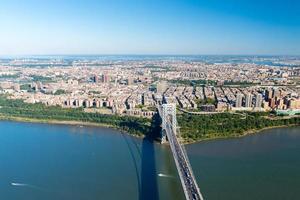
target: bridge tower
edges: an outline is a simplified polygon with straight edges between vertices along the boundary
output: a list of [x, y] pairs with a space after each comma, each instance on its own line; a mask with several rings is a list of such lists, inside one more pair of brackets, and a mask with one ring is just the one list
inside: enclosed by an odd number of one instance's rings
[[172, 124], [171, 125], [173, 131], [177, 136], [177, 130], [176, 132], [177, 127], [176, 112], [176, 104], [162, 104], [162, 117], [161, 115], [162, 121], [162, 138], [161, 143], [165, 143], [167, 140], [166, 132], [165, 131], [167, 127], [168, 122]]

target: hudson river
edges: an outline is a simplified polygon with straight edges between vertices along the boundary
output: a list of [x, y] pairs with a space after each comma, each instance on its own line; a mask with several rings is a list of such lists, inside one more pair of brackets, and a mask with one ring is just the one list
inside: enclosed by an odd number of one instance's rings
[[[168, 146], [164, 145], [154, 144], [146, 140], [135, 138], [111, 129], [106, 128], [40, 124], [0, 121], [0, 199], [15, 200], [69, 200], [118, 200], [122, 199], [137, 200], [173, 199], [178, 200], [184, 199], [183, 193], [172, 156]], [[300, 127], [265, 130], [263, 134], [258, 134], [236, 139], [216, 140], [187, 145], [187, 151], [201, 191], [206, 199], [211, 200], [254, 200], [279, 200], [286, 199], [291, 200], [300, 198]]]

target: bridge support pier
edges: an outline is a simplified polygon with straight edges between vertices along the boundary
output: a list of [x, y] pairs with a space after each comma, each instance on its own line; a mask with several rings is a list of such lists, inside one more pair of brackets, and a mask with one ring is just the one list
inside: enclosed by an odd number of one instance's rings
[[167, 123], [171, 121], [171, 126], [175, 134], [176, 135], [177, 135], [176, 131], [177, 127], [176, 112], [176, 104], [163, 104], [162, 107], [162, 117], [161, 115], [162, 121], [162, 128], [161, 139], [161, 143], [163, 143], [167, 142], [167, 136], [165, 131], [167, 127]]

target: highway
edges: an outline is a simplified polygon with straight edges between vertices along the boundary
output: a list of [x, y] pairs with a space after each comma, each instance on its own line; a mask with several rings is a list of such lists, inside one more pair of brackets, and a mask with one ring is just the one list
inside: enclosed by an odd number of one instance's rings
[[176, 136], [172, 130], [169, 124], [167, 126], [166, 132], [170, 145], [176, 165], [181, 181], [184, 191], [186, 198], [190, 200], [203, 200], [202, 194], [201, 194], [197, 184], [194, 176], [192, 172], [191, 167], [184, 151], [178, 141]]
[[[198, 186], [195, 178], [193, 174], [192, 169], [187, 156], [185, 152], [184, 147], [182, 147], [178, 141], [175, 133], [176, 131], [172, 130], [171, 121], [168, 121], [166, 127], [165, 131], [170, 145], [171, 149], [175, 162], [179, 175], [185, 195], [186, 199], [189, 200], [203, 200], [203, 197]], [[158, 109], [160, 114], [162, 113], [160, 109], [161, 108]]]

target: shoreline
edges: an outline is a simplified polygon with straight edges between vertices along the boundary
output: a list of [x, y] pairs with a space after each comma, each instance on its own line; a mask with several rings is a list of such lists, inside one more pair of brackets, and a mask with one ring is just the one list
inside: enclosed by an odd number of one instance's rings
[[108, 128], [116, 130], [123, 134], [125, 133], [126, 134], [139, 138], [143, 138], [146, 136], [141, 136], [133, 134], [131, 134], [126, 131], [120, 129], [119, 127], [103, 123], [89, 122], [80, 121], [68, 120], [56, 120], [40, 119], [24, 117], [7, 116], [3, 115], [0, 114], [0, 121], [8, 121], [19, 122], [34, 123], [47, 124], [51, 125], [52, 124], [57, 125], [61, 125], [80, 126], [95, 127], [104, 128]]
[[289, 124], [291, 125], [286, 125], [274, 126], [266, 127], [259, 129], [254, 129], [248, 130], [244, 132], [242, 133], [244, 134], [233, 136], [227, 136], [221, 137], [223, 136], [213, 138], [209, 138], [203, 139], [196, 141], [185, 142], [182, 144], [187, 145], [198, 143], [209, 141], [217, 140], [234, 139], [242, 138], [247, 136], [256, 135], [254, 134], [259, 134], [264, 131], [267, 130], [281, 128], [296, 127], [300, 127], [300, 125], [298, 124]]
[[[69, 120], [71, 121], [65, 120], [58, 120], [38, 119], [34, 118], [22, 117], [8, 116], [0, 114], [0, 121], [8, 121], [23, 122], [32, 123], [51, 124], [62, 125], [81, 126], [109, 128], [119, 131], [120, 131], [121, 134], [127, 134], [134, 137], [142, 139], [146, 137], [145, 135], [141, 135], [131, 134], [128, 132], [120, 129], [119, 127], [107, 124], [101, 123], [89, 122], [79, 121]], [[227, 139], [232, 139], [245, 137], [251, 135], [258, 134], [263, 131], [266, 130], [279, 128], [283, 128], [299, 126], [299, 124], [289, 124], [291, 125], [286, 125], [274, 126], [266, 127], [259, 129], [254, 129], [248, 130], [244, 132], [240, 135], [226, 136], [222, 137], [222, 136], [218, 137], [202, 139], [195, 141], [185, 141], [181, 139], [183, 145], [187, 145], [209, 141]]]

